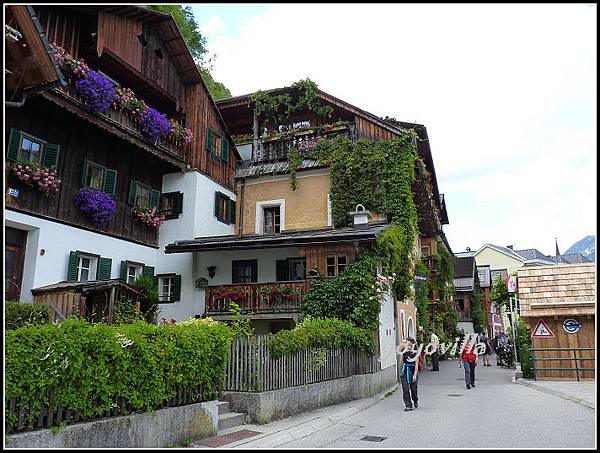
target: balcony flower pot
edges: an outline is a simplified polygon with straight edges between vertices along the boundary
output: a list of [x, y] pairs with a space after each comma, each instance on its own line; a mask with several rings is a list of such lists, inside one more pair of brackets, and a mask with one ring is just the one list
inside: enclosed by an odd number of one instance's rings
[[44, 167], [32, 162], [19, 162], [9, 164], [10, 170], [10, 174], [17, 178], [22, 183], [43, 193], [47, 196], [51, 193], [59, 192], [62, 182], [57, 173], [55, 167]]

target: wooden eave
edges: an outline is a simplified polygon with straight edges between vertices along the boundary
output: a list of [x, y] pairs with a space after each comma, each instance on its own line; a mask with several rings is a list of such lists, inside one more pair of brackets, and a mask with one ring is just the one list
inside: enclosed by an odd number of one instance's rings
[[85, 111], [83, 104], [75, 100], [56, 90], [52, 90], [47, 92], [42, 93], [42, 96], [79, 117], [85, 119], [92, 124], [103, 129], [136, 146], [152, 154], [166, 162], [181, 170], [186, 169], [186, 164], [184, 160], [165, 149], [160, 149], [147, 143], [143, 136], [124, 127], [117, 122], [105, 117], [100, 118]]
[[43, 30], [32, 7], [23, 5], [9, 5], [8, 7], [16, 22], [15, 26], [22, 35], [22, 41], [18, 43], [11, 43], [5, 42], [5, 50], [13, 59], [7, 58], [7, 70], [12, 69], [8, 64], [13, 63], [23, 65], [20, 72], [24, 74], [20, 83], [24, 83], [20, 91], [25, 94], [49, 89], [58, 84], [65, 84], [64, 76], [58, 65], [52, 56]]

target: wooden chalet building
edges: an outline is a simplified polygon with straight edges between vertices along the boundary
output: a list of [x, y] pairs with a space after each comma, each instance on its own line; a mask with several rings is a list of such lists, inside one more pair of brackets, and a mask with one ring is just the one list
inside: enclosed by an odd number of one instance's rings
[[[302, 126], [300, 130], [285, 137], [273, 137], [274, 130], [259, 131], [257, 117], [249, 105], [250, 95], [234, 97], [216, 102], [228, 128], [236, 140], [242, 160], [236, 172], [236, 234], [222, 237], [199, 237], [176, 241], [166, 247], [167, 253], [194, 253], [198, 271], [204, 274], [206, 285], [204, 297], [205, 313], [216, 319], [230, 319], [232, 315], [226, 302], [227, 297], [237, 301], [245, 315], [250, 317], [258, 333], [265, 333], [293, 327], [299, 316], [304, 295], [309, 287], [310, 277], [318, 271], [329, 277], [335, 277], [390, 225], [385, 214], [373, 213], [366, 223], [359, 208], [355, 215], [355, 224], [345, 228], [334, 228], [331, 216], [329, 168], [309, 159], [302, 160], [297, 170], [297, 188], [291, 189], [287, 154], [294, 146], [301, 151], [314, 149], [318, 141], [332, 139], [341, 134], [353, 140], [363, 137], [373, 141], [401, 136], [409, 123], [397, 124], [390, 120], [385, 120], [319, 90], [320, 104], [333, 108], [333, 115], [327, 120], [307, 110], [297, 112], [286, 119], [286, 125]], [[447, 219], [443, 197], [438, 195], [429, 144], [417, 147], [427, 166], [427, 172], [418, 169], [414, 190], [416, 203], [419, 207], [419, 227], [421, 234], [415, 244], [416, 253], [420, 253], [422, 240], [434, 241]], [[395, 301], [383, 300], [379, 344], [382, 369], [395, 363], [395, 347], [404, 337], [416, 335], [416, 311], [412, 301]], [[425, 126], [416, 125], [419, 135], [426, 137]], [[287, 89], [270, 90], [271, 95], [285, 93]], [[286, 298], [281, 291], [293, 294]]]
[[[63, 282], [108, 280], [118, 278], [130, 285], [140, 274], [153, 275], [158, 279], [161, 302], [159, 317], [182, 319], [201, 313], [191, 255], [164, 255], [164, 246], [182, 236], [195, 237], [234, 234], [234, 218], [216, 218], [212, 204], [216, 193], [223, 194], [235, 205], [235, 170], [239, 155], [228, 133], [227, 128], [171, 15], [161, 13], [137, 6], [71, 6], [37, 5], [32, 7], [10, 6], [5, 10], [16, 19], [9, 24], [28, 41], [21, 46], [40, 55], [34, 76], [23, 78], [29, 84], [48, 82], [50, 89], [21, 98], [22, 102], [5, 103], [5, 169], [6, 299], [33, 300], [32, 289]], [[61, 65], [52, 44], [57, 45], [76, 62], [82, 62], [110, 81], [114, 88], [131, 89], [137, 98], [178, 124], [191, 130], [193, 138], [187, 142], [171, 133], [163, 138], [152, 138], [130, 111], [112, 105], [106, 112], [92, 112], [76, 86], [76, 77]], [[111, 194], [117, 207], [109, 222], [99, 225], [75, 205], [74, 198], [84, 188]], [[42, 167], [42, 173], [53, 166], [61, 183], [58, 191], [46, 194], [19, 173], [17, 165]], [[154, 227], [136, 219], [132, 210], [154, 207], [163, 211], [167, 216], [162, 226]], [[8, 93], [16, 82], [13, 74], [5, 73]], [[11, 52], [8, 62], [18, 61], [19, 53], [10, 49], [21, 41], [8, 45]]]

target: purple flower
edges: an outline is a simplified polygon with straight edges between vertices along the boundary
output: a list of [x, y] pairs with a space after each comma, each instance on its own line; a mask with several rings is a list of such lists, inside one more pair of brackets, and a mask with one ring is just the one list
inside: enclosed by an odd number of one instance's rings
[[143, 132], [154, 141], [158, 141], [163, 139], [168, 136], [171, 132], [172, 127], [169, 121], [165, 115], [152, 108], [147, 106], [140, 116], [139, 124]]
[[99, 112], [104, 113], [109, 109], [115, 96], [115, 90], [111, 81], [101, 74], [91, 69], [86, 76], [75, 83], [76, 89], [79, 95], [84, 101], [86, 110], [91, 113], [95, 113]]
[[74, 204], [83, 212], [89, 215], [94, 222], [99, 225], [110, 222], [116, 210], [116, 204], [112, 196], [107, 193], [89, 188], [83, 188], [75, 195]]

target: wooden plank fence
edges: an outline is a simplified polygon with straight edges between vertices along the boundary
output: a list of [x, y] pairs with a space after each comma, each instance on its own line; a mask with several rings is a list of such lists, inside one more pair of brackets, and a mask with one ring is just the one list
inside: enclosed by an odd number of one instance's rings
[[[100, 414], [89, 416], [83, 416], [76, 412], [63, 407], [57, 407], [54, 403], [54, 394], [48, 394], [48, 403], [23, 399], [14, 398], [6, 401], [6, 412], [15, 417], [5, 417], [5, 428], [7, 433], [14, 433], [58, 426], [62, 423], [71, 424], [78, 422], [90, 421], [114, 416], [130, 414], [136, 412], [130, 404], [123, 398], [119, 396], [113, 397], [113, 407]], [[202, 386], [185, 387], [181, 386], [175, 386], [176, 393], [171, 399], [154, 406], [153, 410], [169, 407], [174, 407], [206, 401], [208, 399], [202, 397]]]
[[380, 371], [380, 364], [377, 355], [372, 356], [362, 351], [354, 349], [316, 350], [307, 349], [294, 354], [275, 359], [271, 357], [267, 345], [268, 335], [262, 335], [249, 339], [240, 336], [232, 341], [230, 356], [226, 366], [222, 391], [236, 391], [259, 392], [279, 389], [338, 379], [360, 374], [368, 374]]

